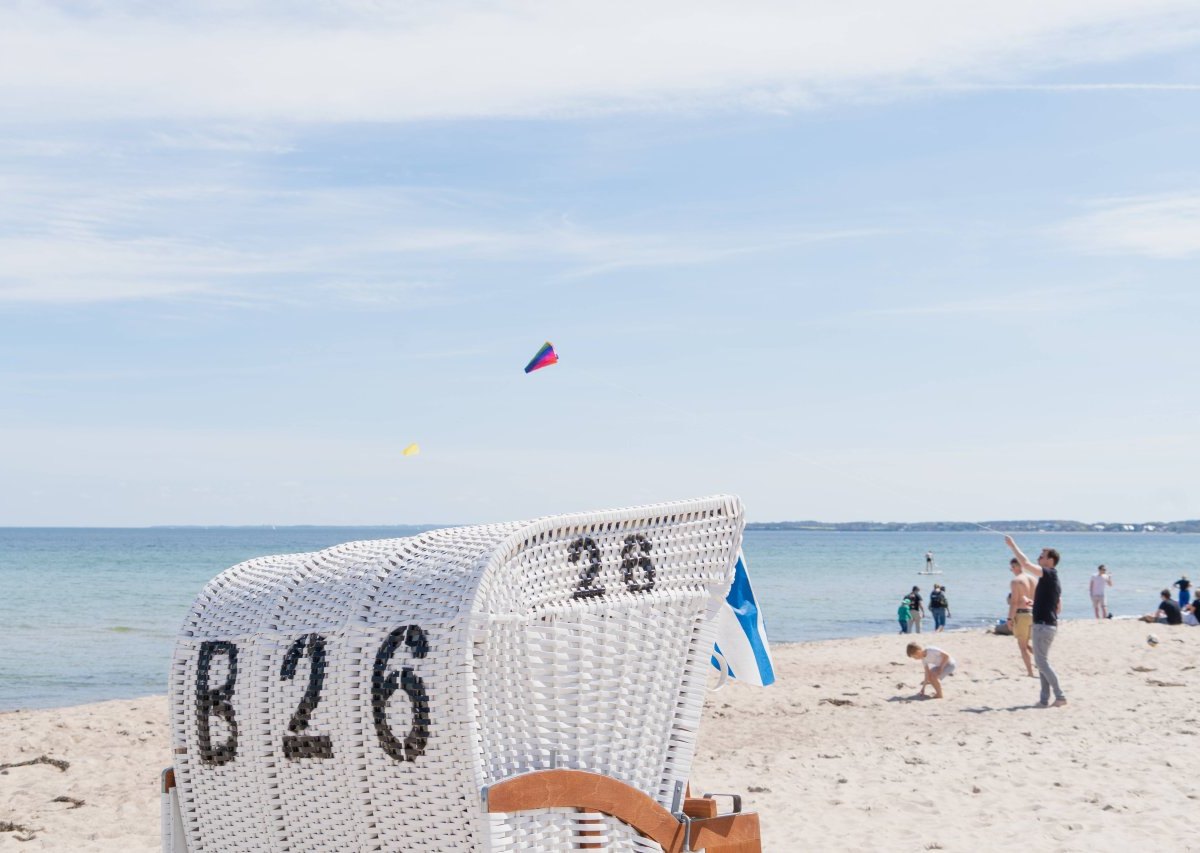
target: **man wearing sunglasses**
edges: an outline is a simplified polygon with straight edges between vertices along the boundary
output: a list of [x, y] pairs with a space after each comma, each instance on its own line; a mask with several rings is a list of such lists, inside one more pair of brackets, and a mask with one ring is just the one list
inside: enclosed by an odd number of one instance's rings
[[1050, 693], [1054, 694], [1053, 708], [1068, 704], [1060, 685], [1057, 676], [1047, 657], [1056, 635], [1058, 618], [1061, 607], [1061, 587], [1057, 572], [1060, 555], [1054, 548], [1044, 548], [1034, 564], [1020, 550], [1011, 536], [1005, 536], [1005, 540], [1023, 570], [1028, 572], [1038, 579], [1034, 592], [1032, 610], [1033, 619], [1032, 636], [1032, 646], [1041, 686], [1039, 706], [1050, 707]]

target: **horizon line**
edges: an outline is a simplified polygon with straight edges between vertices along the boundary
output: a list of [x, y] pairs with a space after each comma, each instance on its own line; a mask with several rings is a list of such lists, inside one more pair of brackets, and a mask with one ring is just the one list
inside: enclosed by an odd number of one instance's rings
[[[53, 524], [31, 525], [0, 525], [0, 530], [147, 530], [220, 529], [241, 530], [354, 529], [358, 528], [431, 530], [458, 527], [475, 527], [498, 522], [462, 523], [305, 523], [283, 524], [264, 523], [242, 524], [218, 523], [214, 524], [184, 523], [137, 525]], [[1141, 522], [1118, 521], [1102, 522], [1089, 522], [1072, 519], [1015, 519], [978, 521], [958, 519], [941, 519], [918, 521], [886, 521], [868, 520], [824, 521], [812, 519], [782, 519], [778, 520], [746, 522], [747, 529], [773, 525], [860, 525], [885, 526], [960, 525], [1082, 525], [1090, 528], [1143, 527], [1164, 527], [1172, 525], [1200, 525], [1200, 519], [1157, 520]]]

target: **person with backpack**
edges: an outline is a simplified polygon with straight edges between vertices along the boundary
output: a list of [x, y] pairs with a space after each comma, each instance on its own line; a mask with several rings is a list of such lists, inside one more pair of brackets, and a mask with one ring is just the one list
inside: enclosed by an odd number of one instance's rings
[[950, 616], [948, 600], [945, 594], [945, 589], [943, 585], [934, 584], [929, 601], [929, 609], [933, 617], [935, 626], [935, 632], [940, 632], [944, 630], [947, 617]]
[[914, 585], [911, 592], [906, 597], [908, 600], [911, 614], [910, 621], [910, 632], [921, 633], [922, 622], [926, 611], [923, 602], [919, 586]]

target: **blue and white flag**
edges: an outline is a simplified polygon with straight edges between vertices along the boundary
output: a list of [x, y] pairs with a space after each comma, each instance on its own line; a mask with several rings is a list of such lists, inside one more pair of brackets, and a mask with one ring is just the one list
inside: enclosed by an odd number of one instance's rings
[[[735, 569], [735, 576], [725, 602], [717, 614], [716, 652], [723, 657], [728, 666], [730, 676], [744, 683], [766, 687], [776, 681], [762, 616], [755, 599], [748, 575], [743, 554], [739, 551]], [[715, 656], [712, 661], [716, 668], [723, 669]]]

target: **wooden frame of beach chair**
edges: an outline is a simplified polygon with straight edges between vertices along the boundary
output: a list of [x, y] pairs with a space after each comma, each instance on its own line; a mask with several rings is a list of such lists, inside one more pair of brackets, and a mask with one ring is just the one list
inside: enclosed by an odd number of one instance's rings
[[[641, 791], [610, 777], [578, 770], [554, 769], [523, 774], [484, 788], [484, 810], [490, 813], [511, 813], [544, 808], [570, 808], [614, 817], [659, 845], [665, 853], [680, 853], [703, 850], [707, 853], [761, 853], [761, 835], [757, 814], [741, 812], [740, 796], [733, 794], [734, 812], [720, 816], [713, 793], [697, 798], [676, 799], [673, 811], [667, 810]], [[578, 845], [579, 849], [603, 849], [603, 843], [584, 841]], [[582, 832], [583, 838], [602, 834]]]
[[756, 814], [717, 814], [714, 799], [684, 796], [709, 672], [716, 614], [731, 583], [744, 520], [739, 500], [719, 497], [478, 527], [435, 530], [412, 538], [351, 543], [320, 552], [255, 559], [219, 574], [198, 596], [177, 642], [169, 694], [175, 768], [163, 781], [163, 853], [233, 853], [269, 851], [426, 850], [437, 853], [584, 850], [755, 853], [760, 849]]

